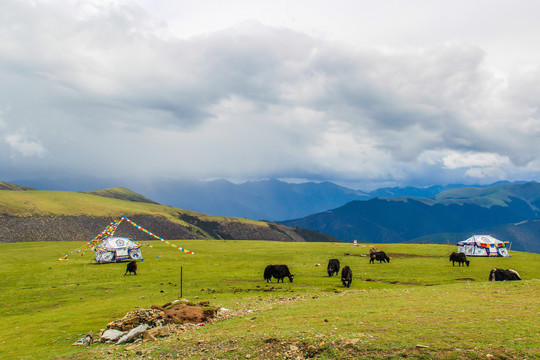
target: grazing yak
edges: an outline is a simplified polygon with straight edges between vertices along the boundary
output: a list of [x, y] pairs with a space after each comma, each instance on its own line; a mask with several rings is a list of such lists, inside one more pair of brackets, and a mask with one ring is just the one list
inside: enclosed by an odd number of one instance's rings
[[264, 274], [264, 278], [267, 282], [271, 282], [272, 277], [276, 278], [278, 283], [281, 282], [279, 281], [284, 282], [284, 277], [288, 277], [290, 282], [293, 282], [294, 275], [291, 274], [289, 269], [287, 265], [268, 265], [265, 269]]
[[467, 258], [465, 254], [466, 253], [458, 253], [454, 252], [450, 255], [449, 260], [450, 262], [451, 260], [454, 267], [456, 261], [460, 267], [464, 262], [468, 268], [470, 262]]
[[350, 287], [352, 280], [352, 271], [349, 266], [346, 266], [342, 268], [341, 279], [343, 286], [347, 287], [348, 288]]
[[132, 261], [127, 264], [126, 271], [124, 275], [126, 275], [129, 271], [129, 274], [134, 273], [132, 274], [137, 275], [136, 273], [137, 267], [137, 263], [134, 261]]
[[370, 255], [370, 263], [374, 263], [374, 260], [378, 260], [380, 263], [385, 262], [390, 262], [390, 258], [382, 251], [377, 251], [379, 252], [371, 252]]
[[489, 277], [489, 281], [498, 281], [521, 280], [521, 278], [519, 274], [515, 270], [511, 269], [499, 269], [495, 268], [490, 272]]
[[339, 273], [340, 267], [340, 263], [338, 259], [330, 259], [327, 268], [328, 276], [330, 277]]

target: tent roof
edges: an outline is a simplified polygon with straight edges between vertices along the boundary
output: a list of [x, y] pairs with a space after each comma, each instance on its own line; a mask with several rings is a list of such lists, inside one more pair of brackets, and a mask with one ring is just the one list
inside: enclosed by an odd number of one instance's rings
[[464, 241], [458, 242], [459, 245], [476, 243], [493, 244], [497, 244], [504, 243], [504, 242], [493, 237], [489, 235], [474, 235]]
[[98, 248], [117, 249], [132, 248], [139, 247], [139, 246], [128, 238], [122, 237], [116, 237], [112, 236], [107, 238], [98, 246]]

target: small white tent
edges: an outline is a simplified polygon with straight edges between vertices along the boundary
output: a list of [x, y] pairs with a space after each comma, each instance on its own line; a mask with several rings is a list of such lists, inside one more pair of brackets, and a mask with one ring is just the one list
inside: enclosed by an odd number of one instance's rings
[[118, 262], [128, 260], [143, 260], [140, 246], [132, 241], [128, 238], [111, 236], [102, 241], [102, 243], [95, 247], [96, 254], [95, 257], [95, 261], [99, 263], [110, 262]]
[[509, 255], [507, 247], [508, 242], [504, 242], [493, 237], [489, 235], [474, 235], [469, 238], [463, 241], [457, 243], [458, 245], [458, 253], [464, 253], [468, 256], [499, 256], [508, 257]]
[[[102, 263], [117, 262], [127, 260], [143, 260], [141, 251], [140, 249], [141, 245], [127, 238], [117, 237], [113, 236], [121, 222], [125, 220], [139, 230], [185, 253], [192, 254], [197, 254], [167, 241], [138, 225], [123, 215], [122, 217], [111, 222], [101, 233], [97, 235], [88, 243], [58, 259], [60, 261], [68, 260], [69, 255], [80, 252], [82, 257], [89, 249], [96, 251], [95, 262]], [[152, 246], [147, 243], [145, 243], [146, 246]]]

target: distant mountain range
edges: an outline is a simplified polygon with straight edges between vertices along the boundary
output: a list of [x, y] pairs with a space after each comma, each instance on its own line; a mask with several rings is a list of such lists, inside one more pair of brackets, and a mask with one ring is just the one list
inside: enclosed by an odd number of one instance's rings
[[[385, 198], [409, 196], [420, 197], [432, 197], [446, 190], [465, 187], [465, 185], [453, 184], [444, 186], [391, 188], [382, 188], [369, 192], [351, 189], [328, 182], [289, 183], [273, 179], [269, 180], [253, 181], [237, 184], [224, 180], [205, 181], [157, 180], [150, 183], [144, 183], [131, 179], [78, 177], [52, 180], [45, 178], [34, 180], [14, 180], [10, 182], [42, 190], [81, 191], [122, 187], [132, 190], [158, 203], [213, 215], [239, 217], [280, 221], [298, 218], [342, 206], [353, 200], [368, 200], [376, 197]], [[476, 189], [488, 186], [475, 185]], [[509, 184], [505, 182], [492, 185]]]
[[284, 225], [315, 230], [332, 235], [343, 241], [353, 241], [383, 243], [410, 242], [449, 242], [454, 243], [476, 233], [487, 233], [513, 243], [513, 249], [540, 253], [540, 184], [535, 182], [520, 184], [507, 184], [484, 188], [458, 188], [441, 192], [432, 198], [412, 197], [376, 198], [365, 201], [353, 201], [341, 207], [294, 220], [282, 221]]
[[[540, 253], [540, 184], [533, 182], [498, 183], [491, 186], [464, 187], [459, 185], [437, 186], [426, 188], [386, 188], [368, 192], [357, 191], [326, 182], [316, 183], [291, 184], [276, 180], [259, 181], [236, 184], [223, 180], [206, 182], [161, 181], [145, 187], [144, 196], [124, 188], [84, 191], [88, 194], [140, 203], [154, 204], [158, 203], [197, 212], [254, 219], [285, 219], [277, 223], [292, 227], [299, 234], [305, 230], [308, 241], [358, 241], [376, 243], [405, 242], [432, 242], [455, 243], [473, 234], [487, 233], [512, 243], [512, 249]], [[33, 185], [38, 188], [43, 186], [43, 181], [39, 184], [26, 182], [15, 185], [8, 183], [0, 183], [0, 188], [11, 190], [27, 190]], [[77, 183], [69, 179], [57, 186], [66, 186]], [[183, 221], [193, 221], [195, 225], [201, 221], [187, 216]], [[249, 236], [259, 238], [257, 232], [251, 231]], [[216, 233], [218, 239], [223, 234]], [[277, 226], [269, 223], [270, 228]]]

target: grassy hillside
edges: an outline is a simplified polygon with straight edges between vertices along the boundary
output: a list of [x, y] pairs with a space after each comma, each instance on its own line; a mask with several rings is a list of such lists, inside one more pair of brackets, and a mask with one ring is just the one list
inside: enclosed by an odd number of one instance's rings
[[[173, 239], [246, 239], [292, 241], [306, 241], [311, 239], [295, 230], [281, 225], [241, 218], [232, 218], [208, 215], [162, 205], [124, 200], [88, 194], [57, 191], [16, 191], [0, 190], [0, 226], [3, 230], [0, 234], [0, 242], [66, 240], [89, 240], [104, 229], [111, 221], [124, 215], [142, 226], [164, 238]], [[147, 241], [152, 238], [130, 226], [126, 225], [119, 229], [118, 235], [139, 238]], [[334, 238], [324, 235], [328, 241]]]
[[[69, 262], [55, 260], [83, 243], [79, 242], [47, 242], [0, 244], [0, 359], [117, 359], [121, 358], [172, 359], [184, 358], [203, 359], [215, 358], [226, 359], [246, 358], [261, 359], [309, 358], [322, 359], [399, 359], [485, 359], [489, 353], [495, 359], [531, 359], [539, 357], [540, 267], [540, 255], [516, 252], [509, 258], [472, 258], [470, 267], [453, 267], [447, 258], [456, 246], [405, 244], [376, 245], [391, 256], [390, 264], [370, 264], [366, 256], [371, 245], [355, 247], [344, 243], [294, 243], [259, 241], [184, 240], [173, 243], [197, 252], [199, 255], [186, 255], [171, 247], [158, 242], [151, 248], [143, 248], [144, 262], [139, 263], [138, 276], [123, 276], [125, 264], [92, 265], [92, 255], [74, 256]], [[108, 323], [137, 308], [148, 308], [153, 304], [161, 305], [180, 297], [180, 267], [183, 268], [183, 297], [195, 301], [209, 300], [212, 305], [240, 311], [240, 316], [214, 323], [159, 341], [132, 346], [93, 345], [87, 348], [70, 345], [89, 331], [96, 333]], [[294, 283], [267, 283], [261, 278], [266, 264], [287, 263], [295, 275]], [[326, 264], [331, 257], [352, 268], [354, 278], [350, 290], [342, 287], [339, 278], [326, 276]], [[519, 282], [490, 283], [486, 280], [492, 267], [515, 268], [524, 280]], [[416, 348], [419, 343], [428, 348]]]
[[467, 187], [448, 190], [440, 193], [433, 198], [438, 201], [446, 203], [450, 203], [454, 202], [464, 204], [469, 203], [487, 207], [494, 206], [504, 206], [513, 198], [518, 198], [527, 202], [535, 210], [540, 210], [540, 183], [533, 182], [522, 184], [508, 184], [485, 188], [477, 188]]
[[111, 188], [107, 189], [90, 191], [84, 192], [80, 192], [82, 193], [94, 195], [111, 198], [124, 200], [136, 202], [150, 203], [154, 204], [158, 204], [158, 203], [145, 197], [130, 190], [122, 187]]
[[34, 190], [34, 189], [29, 187], [16, 185], [11, 183], [0, 181], [0, 190], [22, 191], [30, 190]]

